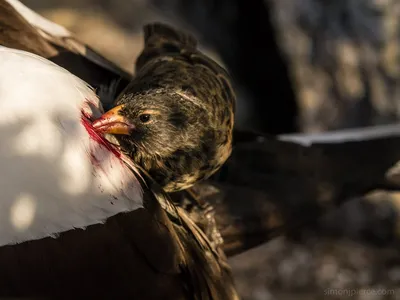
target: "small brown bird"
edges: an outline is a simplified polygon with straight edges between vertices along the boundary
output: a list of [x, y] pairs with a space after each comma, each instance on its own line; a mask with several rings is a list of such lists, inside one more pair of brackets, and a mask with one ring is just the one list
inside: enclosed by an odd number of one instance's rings
[[117, 99], [113, 108], [92, 124], [96, 129], [105, 133], [114, 134], [121, 148], [125, 151], [159, 184], [168, 192], [172, 192], [188, 188], [198, 181], [208, 178], [220, 168], [231, 154], [232, 144], [232, 133], [234, 122], [235, 98], [228, 73], [214, 61], [197, 50], [196, 40], [191, 35], [178, 31], [164, 24], [155, 23], [144, 27], [145, 47], [136, 62], [136, 76]]

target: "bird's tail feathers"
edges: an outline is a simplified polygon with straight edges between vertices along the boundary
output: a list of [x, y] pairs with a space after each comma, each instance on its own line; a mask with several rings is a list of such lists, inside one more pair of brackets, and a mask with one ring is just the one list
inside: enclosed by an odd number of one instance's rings
[[179, 31], [168, 25], [160, 23], [152, 23], [144, 26], [144, 38], [146, 45], [149, 43], [155, 43], [156, 45], [169, 44], [171, 43], [176, 44], [181, 47], [196, 48], [197, 42], [195, 38], [190, 34], [185, 32]]
[[135, 66], [137, 72], [150, 61], [164, 55], [173, 55], [180, 54], [185, 51], [193, 52], [197, 46], [197, 41], [191, 34], [179, 31], [168, 25], [159, 23], [152, 23], [144, 26], [144, 39], [145, 45], [144, 49], [137, 59]]

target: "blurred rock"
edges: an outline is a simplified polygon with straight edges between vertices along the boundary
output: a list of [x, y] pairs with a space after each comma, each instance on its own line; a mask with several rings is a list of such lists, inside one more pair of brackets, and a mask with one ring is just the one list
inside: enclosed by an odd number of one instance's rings
[[[280, 238], [229, 260], [233, 268], [239, 290], [244, 299], [277, 299], [281, 300], [302, 299], [349, 299], [351, 295], [360, 297], [355, 299], [398, 299], [400, 278], [395, 275], [399, 272], [400, 264], [398, 252], [392, 249], [379, 249], [358, 244], [347, 240], [311, 239], [303, 244], [295, 244], [283, 238]], [[362, 294], [364, 290], [368, 290], [370, 295]]]
[[291, 72], [301, 107], [303, 131], [322, 131], [332, 129], [390, 123], [399, 119], [400, 75], [400, 37], [399, 32], [400, 2], [396, 0], [339, 0], [333, 1], [311, 0], [294, 1], [290, 0], [265, 0], [273, 5], [276, 28], [279, 33], [281, 47], [291, 65]]

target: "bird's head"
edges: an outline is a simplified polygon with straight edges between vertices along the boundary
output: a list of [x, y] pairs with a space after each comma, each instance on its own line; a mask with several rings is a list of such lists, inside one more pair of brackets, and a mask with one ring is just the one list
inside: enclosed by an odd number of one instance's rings
[[199, 131], [203, 130], [208, 125], [205, 116], [206, 111], [189, 101], [184, 101], [180, 95], [172, 93], [170, 94], [155, 91], [144, 95], [124, 95], [116, 102], [116, 106], [104, 114], [97, 120], [93, 124], [95, 129], [104, 133], [113, 134], [117, 139], [121, 147], [126, 150], [139, 152], [142, 157], [147, 156], [160, 158], [169, 156], [176, 151], [198, 146], [200, 137]]

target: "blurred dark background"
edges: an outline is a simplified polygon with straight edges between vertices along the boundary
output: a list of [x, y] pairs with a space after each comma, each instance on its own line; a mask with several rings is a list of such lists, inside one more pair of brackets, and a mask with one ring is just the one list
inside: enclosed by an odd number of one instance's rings
[[[391, 123], [397, 121], [400, 111], [400, 67], [400, 0], [191, 0], [23, 0], [22, 2], [46, 17], [70, 29], [74, 34], [128, 71], [133, 72], [134, 62], [143, 45], [141, 27], [146, 23], [157, 20], [191, 31], [199, 39], [202, 49], [226, 67], [232, 74], [238, 96], [237, 127], [275, 134], [294, 132], [318, 132], [336, 129]], [[245, 299], [260, 300], [285, 299], [346, 299], [350, 297], [346, 292], [356, 288], [354, 299], [400, 299], [400, 290], [396, 292], [400, 282], [400, 257], [395, 247], [377, 241], [371, 245], [362, 245], [353, 240], [353, 236], [358, 236], [364, 225], [383, 219], [392, 212], [383, 206], [381, 211], [371, 211], [367, 204], [361, 205], [355, 199], [319, 221], [321, 226], [335, 235], [335, 239], [324, 237], [316, 232], [310, 232], [302, 241], [283, 238], [279, 238], [263, 246], [231, 259], [239, 289]], [[388, 233], [377, 227], [376, 235], [386, 242]], [[396, 203], [400, 203], [400, 194], [392, 193], [388, 196]]]

